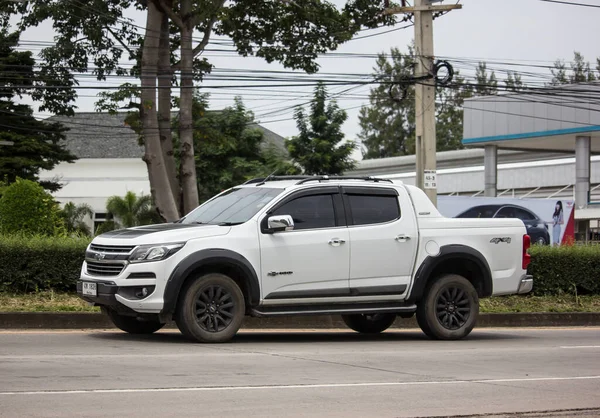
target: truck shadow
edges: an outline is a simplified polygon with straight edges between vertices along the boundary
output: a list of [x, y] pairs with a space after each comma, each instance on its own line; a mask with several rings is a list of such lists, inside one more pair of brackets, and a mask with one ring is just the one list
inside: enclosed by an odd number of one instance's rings
[[[501, 331], [475, 330], [465, 339], [458, 341], [438, 341], [432, 340], [418, 330], [391, 330], [375, 335], [360, 334], [352, 331], [326, 330], [295, 331], [285, 330], [255, 330], [249, 331], [241, 330], [230, 342], [223, 344], [197, 344], [214, 347], [243, 344], [257, 344], [290, 343], [299, 344], [326, 343], [330, 344], [341, 343], [398, 342], [426, 342], [433, 345], [444, 344], [450, 344], [455, 345], [464, 343], [475, 342], [516, 340], [523, 341], [535, 338], [523, 333], [513, 333], [509, 330], [504, 329]], [[113, 331], [96, 332], [88, 335], [92, 338], [108, 341], [126, 341], [152, 343], [181, 344], [194, 344], [176, 330], [168, 329], [151, 335], [133, 335], [118, 331]]]

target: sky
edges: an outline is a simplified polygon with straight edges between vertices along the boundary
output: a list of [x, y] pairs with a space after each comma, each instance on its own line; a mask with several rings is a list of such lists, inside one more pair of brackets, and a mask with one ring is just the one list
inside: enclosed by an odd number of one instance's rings
[[[434, 20], [434, 54], [454, 64], [465, 75], [473, 74], [477, 60], [528, 63], [532, 65], [551, 65], [557, 58], [570, 62], [574, 51], [581, 52], [585, 58], [593, 63], [600, 54], [598, 43], [600, 36], [600, 8], [585, 7], [552, 3], [536, 0], [460, 0], [463, 7]], [[240, 95], [247, 107], [254, 112], [257, 119], [262, 125], [284, 137], [296, 135], [297, 131], [293, 116], [294, 106], [307, 102], [312, 95], [312, 87], [296, 87], [285, 89], [279, 88], [229, 89], [211, 90], [210, 107], [215, 110], [233, 104], [234, 93]], [[414, 35], [413, 27], [366, 38], [352, 40], [340, 47], [336, 52], [366, 54], [387, 53], [394, 46], [405, 52]], [[372, 74], [376, 58], [344, 56], [325, 57], [319, 59], [320, 73], [335, 73]], [[233, 53], [207, 52], [206, 56], [216, 69], [286, 70], [280, 64], [267, 64], [262, 58], [237, 56]], [[358, 116], [360, 106], [368, 104], [368, 94], [370, 86], [363, 86], [352, 91], [351, 96], [341, 95], [337, 100], [341, 108], [347, 109], [348, 118], [343, 127], [347, 139], [356, 141], [359, 131]], [[28, 30], [21, 39], [52, 41], [51, 28], [47, 25]], [[94, 111], [95, 97], [83, 97], [77, 100], [78, 111]], [[133, 12], [129, 15], [141, 26], [145, 25], [144, 14]], [[389, 31], [390, 27], [362, 32], [357, 36], [369, 35]], [[328, 93], [335, 94], [349, 87], [331, 86]], [[222, 85], [227, 82], [207, 79], [203, 85]], [[549, 70], [537, 68], [536, 72], [549, 74]], [[587, 0], [587, 4], [600, 4], [599, 0]], [[99, 82], [86, 80], [81, 85], [88, 85]], [[92, 96], [96, 91], [86, 90], [83, 94]], [[333, 0], [336, 5], [342, 6], [345, 1]], [[358, 150], [353, 157], [361, 159]], [[102, 83], [117, 84], [114, 80]], [[235, 85], [243, 84], [235, 80]]]

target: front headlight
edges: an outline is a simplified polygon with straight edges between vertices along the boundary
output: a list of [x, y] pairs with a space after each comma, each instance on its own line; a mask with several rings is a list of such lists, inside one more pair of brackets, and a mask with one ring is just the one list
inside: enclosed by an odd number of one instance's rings
[[129, 257], [129, 263], [136, 263], [158, 261], [164, 260], [179, 251], [186, 243], [174, 243], [176, 244], [152, 245], [146, 245], [137, 247]]

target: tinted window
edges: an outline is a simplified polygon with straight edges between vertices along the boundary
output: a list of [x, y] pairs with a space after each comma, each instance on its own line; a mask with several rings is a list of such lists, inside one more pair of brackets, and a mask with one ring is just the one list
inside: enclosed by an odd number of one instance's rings
[[476, 207], [472, 208], [461, 214], [456, 217], [460, 218], [492, 218], [497, 211], [497, 207], [483, 206], [479, 206], [481, 207]]
[[516, 211], [515, 213], [515, 208], [509, 207], [505, 207], [500, 210], [496, 216], [498, 218], [517, 218]]
[[274, 211], [271, 215], [288, 215], [292, 216], [295, 225], [294, 230], [322, 228], [330, 228], [336, 226], [333, 199], [332, 195], [313, 195], [298, 198], [286, 203], [282, 206]]
[[521, 209], [515, 209], [515, 213], [517, 217], [518, 218], [522, 220], [534, 220], [536, 219], [534, 215], [531, 213], [525, 210]]
[[187, 215], [182, 223], [196, 223], [209, 224], [232, 223], [242, 223], [247, 221], [255, 215], [264, 206], [283, 191], [282, 189], [268, 188], [259, 187], [253, 188], [244, 187], [240, 188], [232, 189], [205, 203]]
[[351, 211], [354, 225], [363, 225], [389, 222], [400, 218], [400, 210], [397, 196], [375, 195], [356, 195], [348, 194], [347, 197]]

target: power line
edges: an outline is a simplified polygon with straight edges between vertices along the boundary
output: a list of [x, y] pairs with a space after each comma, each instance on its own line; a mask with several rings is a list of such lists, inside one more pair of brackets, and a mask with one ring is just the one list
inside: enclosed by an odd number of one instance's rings
[[576, 6], [589, 7], [596, 8], [600, 8], [600, 5], [595, 5], [583, 3], [576, 3], [558, 0], [539, 0], [541, 1], [550, 3], [554, 3], [567, 5]]

